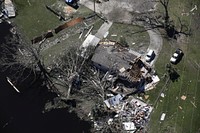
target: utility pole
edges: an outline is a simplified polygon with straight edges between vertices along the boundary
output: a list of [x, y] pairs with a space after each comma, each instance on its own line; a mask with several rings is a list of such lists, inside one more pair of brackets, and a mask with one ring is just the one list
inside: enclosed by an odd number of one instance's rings
[[97, 16], [98, 17], [104, 21], [105, 22], [107, 22], [107, 20], [106, 20], [102, 17], [97, 14], [96, 11], [96, 2], [95, 4], [96, 0], [93, 0], [94, 4], [94, 18]]
[[96, 16], [96, 12], [95, 9], [96, 11], [95, 5], [96, 7], [95, 2], [97, 0], [93, 0], [94, 4], [94, 20]]
[[94, 12], [96, 15], [95, 6], [95, 0], [93, 0], [94, 2]]

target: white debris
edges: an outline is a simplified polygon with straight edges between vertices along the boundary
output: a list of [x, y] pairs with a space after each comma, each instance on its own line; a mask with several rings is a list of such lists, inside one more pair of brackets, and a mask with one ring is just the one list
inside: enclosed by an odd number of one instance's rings
[[164, 121], [166, 114], [164, 113], [162, 113], [160, 120], [163, 121]]
[[161, 97], [164, 98], [165, 96], [165, 94], [163, 93], [161, 93]]
[[194, 12], [192, 11], [197, 10], [197, 5], [195, 5], [194, 8], [191, 9], [190, 12]]
[[112, 94], [106, 94], [106, 96], [111, 97], [115, 96]]
[[153, 83], [156, 83], [160, 81], [159, 77], [157, 75], [153, 75], [152, 77]]
[[126, 70], [123, 66], [119, 71], [122, 73]]
[[113, 119], [111, 117], [108, 121], [108, 125], [111, 125], [113, 121]]
[[152, 90], [155, 86], [160, 80], [158, 76], [157, 75], [153, 75], [152, 78], [153, 81], [150, 83], [146, 85], [145, 86], [145, 90], [147, 91]]
[[107, 31], [104, 35], [103, 37], [106, 38], [108, 36], [109, 32]]
[[93, 26], [91, 26], [91, 27], [88, 31], [84, 37], [87, 37], [90, 33], [93, 28]]
[[114, 37], [118, 36], [115, 34], [110, 35], [113, 37]]
[[9, 77], [6, 77], [9, 84], [14, 88], [16, 92], [20, 93], [20, 92], [16, 87], [11, 81]]
[[132, 122], [123, 122], [124, 128], [124, 130], [129, 131], [135, 131], [136, 129], [135, 124]]

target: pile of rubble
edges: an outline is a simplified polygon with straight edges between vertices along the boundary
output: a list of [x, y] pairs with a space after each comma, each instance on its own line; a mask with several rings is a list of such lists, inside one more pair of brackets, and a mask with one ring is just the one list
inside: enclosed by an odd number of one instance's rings
[[0, 21], [4, 20], [5, 19], [12, 18], [16, 16], [15, 9], [14, 5], [11, 0], [3, 0], [5, 1], [0, 1]]
[[[108, 110], [115, 113], [115, 115], [111, 115], [104, 120], [107, 122], [94, 121], [94, 123], [96, 130], [100, 130], [104, 129], [105, 126], [109, 126], [111, 127], [113, 125], [117, 126], [121, 125], [122, 129], [121, 128], [122, 131], [120, 132], [126, 132], [133, 133], [138, 130], [144, 130], [147, 125], [150, 119], [150, 114], [154, 108], [149, 105], [145, 103], [141, 100], [133, 97], [129, 97], [128, 99], [124, 99], [124, 95], [120, 94], [117, 95], [112, 97], [104, 101], [105, 105], [106, 105]], [[116, 128], [118, 127], [113, 127]]]

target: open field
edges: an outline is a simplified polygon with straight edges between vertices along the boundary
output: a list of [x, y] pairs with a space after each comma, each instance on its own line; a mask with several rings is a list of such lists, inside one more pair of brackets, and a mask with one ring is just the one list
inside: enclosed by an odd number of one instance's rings
[[[164, 98], [159, 98], [154, 111], [152, 114], [149, 129], [149, 133], [196, 133], [200, 132], [200, 121], [199, 123], [200, 115], [200, 100], [198, 96], [200, 95], [200, 55], [199, 51], [200, 47], [200, 37], [199, 39], [200, 34], [198, 21], [200, 17], [200, 13], [199, 9], [194, 11], [194, 15], [189, 11], [193, 8], [195, 4], [199, 6], [198, 1], [192, 1], [188, 2], [187, 0], [182, 1], [170, 0], [170, 11], [179, 16], [192, 28], [192, 36], [187, 37], [177, 42], [170, 40], [164, 40], [163, 48], [159, 57], [155, 65], [157, 72], [161, 79], [161, 81], [155, 89], [147, 93], [150, 97], [151, 104], [154, 104], [161, 91], [166, 95]], [[177, 65], [173, 66], [176, 70], [180, 76], [177, 81], [173, 82], [171, 81], [164, 87], [166, 80], [167, 79], [162, 76], [166, 73], [165, 66], [169, 61], [170, 57], [177, 48], [181, 48], [184, 52], [184, 56], [182, 61]], [[166, 117], [164, 121], [160, 122], [160, 117], [162, 113], [166, 113]], [[181, 13], [182, 11], [189, 12], [189, 16], [182, 16]], [[186, 96], [186, 100], [182, 100], [181, 96]], [[175, 21], [177, 25], [178, 25], [178, 21]], [[176, 16], [172, 18], [177, 19]], [[177, 5], [179, 6], [177, 9]]]

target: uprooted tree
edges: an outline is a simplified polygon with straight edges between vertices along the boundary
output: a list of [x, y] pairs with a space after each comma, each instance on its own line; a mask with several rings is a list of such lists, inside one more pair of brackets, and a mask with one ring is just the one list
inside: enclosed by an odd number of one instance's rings
[[108, 81], [108, 78], [107, 80], [109, 73], [109, 71], [105, 73], [106, 74], [100, 72], [98, 69], [93, 68], [89, 70], [92, 71], [90, 76], [86, 75], [85, 76], [85, 82], [84, 86], [86, 86], [90, 88], [90, 90], [89, 88], [91, 94], [93, 94], [97, 96], [97, 99], [99, 96], [100, 101], [103, 102], [106, 98], [106, 93], [108, 90], [108, 88], [112, 88], [113, 86], [112, 81]]
[[[71, 47], [65, 52], [55, 60], [53, 62], [50, 66], [46, 66], [44, 63], [41, 49], [42, 43], [36, 45], [32, 45], [28, 43], [21, 39], [19, 35], [13, 35], [13, 37], [8, 39], [6, 44], [1, 45], [1, 69], [4, 71], [9, 70], [10, 74], [9, 78], [13, 81], [15, 85], [20, 85], [25, 86], [24, 82], [31, 77], [31, 84], [38, 81], [37, 79], [40, 79], [40, 81], [43, 81], [43, 85], [47, 87], [54, 92], [55, 92], [63, 98], [68, 99], [72, 90], [72, 88], [76, 88], [80, 87], [81, 79], [86, 72], [89, 76], [88, 69], [90, 68], [89, 64], [88, 59], [94, 48], [88, 48], [83, 58], [81, 55], [81, 50], [75, 47]], [[61, 86], [65, 88], [63, 91], [57, 87], [61, 87]]]
[[179, 16], [176, 16], [179, 23], [179, 26], [175, 25], [175, 23], [171, 16], [169, 12], [169, 6], [170, 0], [159, 0], [157, 1], [153, 1], [160, 3], [161, 7], [163, 7], [163, 10], [161, 11], [156, 10], [147, 12], [145, 13], [138, 14], [138, 15], [135, 20], [137, 21], [141, 21], [145, 25], [147, 29], [150, 29], [161, 28], [165, 30], [168, 37], [171, 38], [177, 39], [178, 36], [182, 34], [187, 35], [191, 35], [191, 31], [188, 25], [182, 20], [181, 20]]
[[[46, 66], [43, 60], [42, 49], [42, 43], [34, 45], [28, 43], [27, 41], [23, 40], [19, 33], [9, 38], [6, 44], [1, 44], [1, 70], [5, 71], [8, 70], [11, 72], [9, 77], [15, 85], [19, 85], [23, 86], [30, 85], [26, 87], [30, 87], [34, 82], [42, 81], [42, 84], [54, 92], [55, 92], [63, 99], [69, 99], [71, 94], [76, 91], [87, 86], [93, 87], [92, 92], [99, 95], [100, 97], [104, 99], [104, 86], [105, 82], [104, 78], [100, 77], [99, 72], [93, 73], [97, 70], [91, 66], [90, 58], [94, 50], [94, 47], [90, 47], [85, 51], [83, 56], [82, 50], [75, 46], [70, 47], [58, 57], [52, 61], [52, 64]], [[30, 84], [24, 84], [24, 82], [31, 77]], [[82, 85], [82, 81], [84, 84]]]
[[66, 90], [64, 96], [65, 94], [65, 98], [69, 99], [70, 95], [74, 92], [81, 93], [86, 96], [94, 96], [101, 101], [101, 102], [105, 100], [106, 96], [105, 96], [107, 88], [113, 86], [112, 81], [108, 81], [107, 79], [110, 72], [104, 73], [101, 72], [96, 68], [92, 65], [91, 58], [89, 58], [93, 55], [94, 47], [89, 47], [85, 52], [84, 56], [85, 57], [81, 56], [82, 52], [81, 50], [74, 47], [70, 47], [62, 57], [56, 60], [57, 61], [53, 63], [52, 73], [56, 73], [52, 75], [53, 76], [54, 75], [55, 79], [59, 79], [60, 76], [61, 78], [59, 83], [61, 86], [65, 86]]
[[88, 71], [90, 68], [90, 61], [89, 59], [93, 51], [94, 51], [92, 47], [87, 49], [84, 53], [84, 57], [82, 52], [80, 49], [73, 46], [69, 48], [63, 53], [63, 55], [53, 62], [51, 70], [51, 76], [55, 79], [59, 80], [56, 84], [64, 87], [66, 90], [62, 91], [64, 92], [63, 95], [66, 99], [69, 99], [71, 92], [74, 91], [73, 88], [76, 88], [76, 90], [79, 90], [81, 86], [81, 83], [85, 74], [90, 75], [89, 71]]
[[40, 79], [46, 87], [51, 88], [53, 87], [53, 82], [50, 76], [50, 74], [44, 64], [43, 61], [41, 54], [41, 44], [37, 45], [38, 46], [33, 46], [23, 40], [20, 34], [15, 34], [7, 40], [6, 43], [1, 45], [1, 51], [2, 49], [0, 63], [1, 61], [1, 71], [5, 71], [9, 70], [10, 74], [9, 78], [13, 81], [15, 85], [19, 85], [23, 84], [23, 86], [25, 86], [24, 81], [29, 80], [27, 79], [31, 77], [31, 82], [30, 87], [36, 80]]

